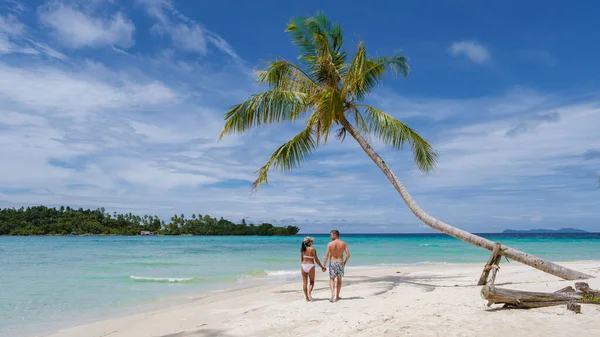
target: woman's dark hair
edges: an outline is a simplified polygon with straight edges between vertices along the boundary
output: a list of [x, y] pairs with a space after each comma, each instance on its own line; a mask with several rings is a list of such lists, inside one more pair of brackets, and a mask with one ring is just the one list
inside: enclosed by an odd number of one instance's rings
[[301, 247], [301, 251], [302, 253], [306, 251], [307, 251], [307, 243], [312, 243], [314, 240], [314, 238], [310, 237], [306, 236], [308, 237], [305, 237], [302, 243]]

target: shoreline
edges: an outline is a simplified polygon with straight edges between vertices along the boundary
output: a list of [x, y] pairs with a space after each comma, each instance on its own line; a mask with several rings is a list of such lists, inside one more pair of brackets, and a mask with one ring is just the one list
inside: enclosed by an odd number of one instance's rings
[[[230, 282], [224, 282], [220, 284], [215, 284], [207, 289], [195, 290], [174, 295], [168, 295], [145, 300], [121, 307], [105, 308], [101, 311], [87, 312], [76, 319], [77, 323], [73, 326], [67, 326], [64, 324], [53, 324], [55, 328], [47, 329], [43, 329], [30, 333], [17, 335], [20, 337], [41, 337], [51, 335], [58, 332], [109, 321], [123, 317], [127, 317], [150, 313], [158, 311], [166, 310], [191, 303], [198, 300], [203, 299], [212, 295], [238, 291], [269, 286], [269, 285], [297, 281], [289, 280], [293, 276], [289, 270], [284, 270], [280, 271], [275, 271], [275, 275], [266, 274], [263, 276], [253, 276], [245, 274], [238, 275], [237, 280]], [[179, 283], [179, 281], [169, 281], [164, 284]]]
[[[151, 310], [62, 329], [57, 331], [34, 334], [30, 337], [86, 337], [106, 336], [110, 330], [110, 337], [160, 336], [203, 336], [211, 331], [216, 335], [239, 336], [248, 335], [247, 331], [255, 329], [250, 335], [304, 335], [304, 329], [296, 323], [297, 314], [306, 319], [306, 324], [324, 315], [336, 315], [335, 308], [342, 309], [348, 314], [333, 323], [332, 334], [344, 329], [344, 335], [380, 335], [385, 332], [381, 328], [396, 320], [402, 321], [401, 317], [414, 315], [410, 308], [422, 310], [456, 306], [467, 310], [466, 316], [479, 315], [483, 319], [495, 320], [493, 316], [506, 317], [553, 316], [586, 317], [595, 319], [583, 325], [580, 335], [587, 336], [587, 330], [600, 333], [600, 306], [582, 305], [582, 315], [570, 316], [562, 306], [526, 310], [507, 310], [493, 311], [483, 308], [486, 301], [479, 297], [479, 287], [475, 285], [485, 263], [436, 263], [410, 266], [365, 267], [347, 268], [342, 297], [348, 299], [332, 304], [327, 299], [329, 292], [327, 274], [317, 272], [314, 295], [315, 303], [304, 303], [300, 281], [273, 277], [259, 278], [240, 282], [228, 287], [178, 297], [187, 297], [188, 301]], [[538, 291], [555, 291], [576, 281], [565, 281], [522, 264], [503, 262], [497, 280], [498, 284], [514, 289]], [[600, 260], [576, 261], [562, 263], [575, 269], [590, 273], [596, 277], [587, 281], [592, 288], [600, 289]], [[361, 316], [366, 311], [376, 311], [385, 324], [365, 321]], [[420, 318], [425, 325], [438, 321], [434, 316]], [[415, 331], [403, 322], [398, 331]], [[410, 306], [403, 307], [396, 304], [406, 303], [406, 297], [412, 297]], [[418, 335], [432, 335], [434, 331], [419, 330]], [[471, 327], [473, 335], [477, 335], [477, 325]], [[469, 318], [460, 316], [453, 319], [459, 321]], [[457, 332], [449, 335], [471, 336]], [[489, 329], [479, 331], [489, 335]], [[452, 315], [451, 311], [439, 315]], [[313, 330], [318, 335], [324, 332]], [[571, 328], [569, 334], [575, 334]]]
[[[207, 289], [199, 290], [192, 290], [184, 293], [144, 300], [131, 305], [117, 308], [103, 309], [103, 313], [94, 311], [86, 313], [78, 318], [76, 326], [66, 326], [62, 324], [56, 324], [50, 329], [44, 329], [27, 334], [20, 334], [19, 337], [41, 337], [51, 335], [56, 332], [112, 320], [121, 317], [127, 317], [172, 308], [192, 302], [212, 295], [250, 289], [290, 283], [301, 283], [301, 276], [299, 270], [284, 269], [280, 270], [263, 270], [264, 275], [251, 274], [243, 273], [237, 276], [236, 281], [223, 283]], [[420, 267], [440, 265], [461, 265], [466, 263], [425, 261], [423, 262], [379, 264], [352, 266], [346, 267], [346, 271], [366, 271], [394, 268]], [[326, 273], [318, 273], [316, 279], [326, 277]], [[164, 284], [178, 283], [181, 281], [173, 280]]]
[[[322, 233], [307, 233], [285, 234], [260, 235], [256, 234], [203, 234], [199, 235], [191, 234], [134, 234], [129, 235], [125, 234], [90, 234], [86, 233], [80, 234], [50, 234], [28, 235], [20, 235], [0, 234], [0, 237], [102, 237], [106, 236], [113, 237], [286, 237], [323, 236], [329, 236], [328, 232]], [[510, 231], [506, 232], [493, 232], [471, 233], [475, 235], [484, 236], [502, 235], [505, 236], [517, 236], [554, 235], [559, 236], [572, 235], [579, 236], [600, 234], [600, 232], [581, 231], [577, 232], [544, 231], [540, 232], [532, 231]], [[344, 236], [444, 236], [453, 237], [445, 233], [436, 231], [434, 232], [413, 232], [403, 233], [399, 232], [383, 233], [361, 233], [355, 232], [345, 233]]]

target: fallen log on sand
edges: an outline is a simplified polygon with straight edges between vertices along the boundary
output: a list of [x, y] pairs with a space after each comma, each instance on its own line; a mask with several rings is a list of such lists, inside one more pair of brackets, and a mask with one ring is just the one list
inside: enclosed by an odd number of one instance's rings
[[566, 305], [569, 310], [579, 313], [581, 309], [576, 303], [583, 303], [600, 305], [600, 292], [596, 290], [590, 289], [588, 284], [583, 282], [579, 282], [575, 284], [575, 290], [571, 287], [567, 287], [552, 293], [522, 291], [495, 287], [492, 283], [482, 287], [481, 296], [488, 301], [488, 307], [494, 304], [504, 304], [504, 307], [511, 308], [521, 308], [525, 309], [561, 305]]

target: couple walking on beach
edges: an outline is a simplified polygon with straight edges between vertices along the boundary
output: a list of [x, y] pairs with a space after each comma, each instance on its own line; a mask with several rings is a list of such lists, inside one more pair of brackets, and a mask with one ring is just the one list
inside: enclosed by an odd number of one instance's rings
[[[305, 296], [307, 302], [312, 300], [312, 291], [314, 287], [315, 277], [315, 261], [324, 273], [326, 270], [325, 266], [329, 260], [329, 271], [331, 295], [329, 300], [332, 302], [340, 300], [340, 292], [342, 285], [342, 279], [344, 275], [344, 269], [350, 257], [350, 252], [347, 244], [343, 241], [339, 239], [339, 230], [331, 230], [330, 235], [332, 241], [328, 245], [323, 265], [319, 260], [316, 249], [312, 247], [315, 238], [307, 237], [303, 240], [301, 248], [301, 272], [303, 280], [303, 288]], [[346, 256], [344, 259], [344, 252]]]

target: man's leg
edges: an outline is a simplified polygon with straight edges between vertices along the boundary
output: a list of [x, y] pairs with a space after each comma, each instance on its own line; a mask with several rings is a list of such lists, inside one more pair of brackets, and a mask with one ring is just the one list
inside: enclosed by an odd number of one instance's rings
[[338, 276], [337, 281], [337, 287], [336, 300], [340, 300], [341, 299], [340, 295], [340, 291], [342, 286], [342, 277], [340, 276]]
[[330, 301], [333, 302], [334, 298], [334, 291], [335, 279], [334, 277], [330, 277], [330, 288], [331, 292]]

